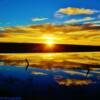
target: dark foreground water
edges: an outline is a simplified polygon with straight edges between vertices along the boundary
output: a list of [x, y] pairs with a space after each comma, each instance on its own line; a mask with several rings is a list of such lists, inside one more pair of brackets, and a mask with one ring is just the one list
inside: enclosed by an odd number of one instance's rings
[[93, 70], [89, 72], [88, 76], [86, 75], [87, 71], [86, 70], [82, 70], [76, 69], [77, 70], [67, 69], [57, 69], [45, 70], [37, 68], [31, 68], [30, 66], [26, 72], [25, 67], [6, 66], [0, 66], [0, 97], [17, 97], [18, 100], [84, 100], [99, 100], [100, 98], [100, 72], [99, 68]]

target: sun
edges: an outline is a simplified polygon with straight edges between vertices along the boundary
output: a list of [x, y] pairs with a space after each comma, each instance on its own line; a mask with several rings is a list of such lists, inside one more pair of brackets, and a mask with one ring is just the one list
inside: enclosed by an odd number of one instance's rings
[[45, 44], [48, 46], [52, 46], [56, 43], [54, 43], [54, 38], [51, 36], [43, 36], [44, 40], [45, 40]]
[[47, 45], [49, 46], [53, 46], [54, 45], [54, 41], [52, 40], [47, 40]]

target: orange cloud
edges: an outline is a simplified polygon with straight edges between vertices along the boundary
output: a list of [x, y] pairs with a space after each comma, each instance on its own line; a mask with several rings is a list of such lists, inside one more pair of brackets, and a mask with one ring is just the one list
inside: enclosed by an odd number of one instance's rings
[[59, 13], [71, 15], [82, 14], [93, 14], [97, 12], [97, 11], [89, 9], [81, 8], [75, 8], [70, 7], [66, 8], [62, 8], [58, 10]]
[[[25, 43], [46, 43], [47, 39], [44, 37], [48, 37], [51, 36], [54, 41], [54, 43], [61, 44], [79, 44], [84, 45], [82, 44], [87, 45], [85, 44], [90, 45], [100, 45], [99, 40], [100, 42], [100, 33], [99, 35], [100, 31], [100, 27], [98, 26], [94, 26], [90, 24], [78, 25], [70, 25], [66, 24], [62, 25], [43, 24], [41, 25], [25, 26], [9, 27], [5, 27], [2, 29], [1, 27], [0, 36], [0, 42], [8, 42]], [[87, 20], [92, 20], [92, 18], [88, 17], [85, 18], [78, 21]]]

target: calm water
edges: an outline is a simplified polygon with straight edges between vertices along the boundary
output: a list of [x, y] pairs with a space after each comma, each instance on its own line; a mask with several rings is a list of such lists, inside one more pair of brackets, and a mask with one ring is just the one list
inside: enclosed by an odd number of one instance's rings
[[58, 63], [64, 62], [78, 64], [87, 64], [96, 65], [100, 65], [100, 52], [83, 52], [73, 53], [75, 52], [66, 53], [62, 52], [64, 53], [22, 53], [18, 54], [20, 53], [15, 54], [17, 53], [11, 54], [0, 54], [0, 58], [1, 62], [6, 60], [13, 61], [14, 64], [14, 61], [23, 61], [19, 64], [21, 64], [25, 63], [25, 59], [29, 59], [28, 60], [30, 63], [30, 65], [38, 63], [36, 64], [38, 64], [42, 62], [42, 63], [45, 62], [49, 62], [47, 61], [51, 62], [50, 61]]
[[[75, 99], [79, 100], [83, 99], [87, 100], [89, 99], [93, 100], [97, 100], [97, 97], [99, 97], [100, 89], [100, 66], [99, 68], [100, 62], [100, 52], [88, 52], [80, 53], [82, 52], [78, 53], [45, 53], [25, 54], [0, 54], [0, 96], [10, 96], [21, 97], [22, 99], [29, 100], [63, 100], [67, 98], [69, 100], [75, 100]], [[25, 59], [27, 59], [29, 63], [29, 66], [27, 70], [24, 68], [28, 65]], [[94, 65], [96, 66], [91, 66]]]

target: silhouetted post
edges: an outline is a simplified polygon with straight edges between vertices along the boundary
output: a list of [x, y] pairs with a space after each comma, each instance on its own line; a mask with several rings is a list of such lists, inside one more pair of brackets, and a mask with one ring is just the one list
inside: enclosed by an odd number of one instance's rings
[[27, 70], [29, 66], [29, 62], [26, 58], [25, 60], [27, 64], [26, 66], [26, 70]]

